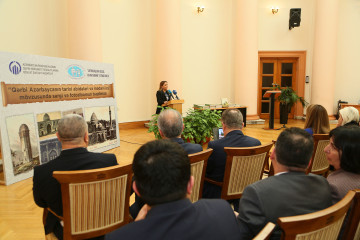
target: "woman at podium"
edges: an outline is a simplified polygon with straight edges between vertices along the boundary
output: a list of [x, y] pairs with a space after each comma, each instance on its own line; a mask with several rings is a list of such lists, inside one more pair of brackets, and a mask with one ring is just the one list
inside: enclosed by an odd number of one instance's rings
[[166, 106], [171, 97], [171, 95], [168, 90], [168, 82], [166, 81], [161, 81], [160, 84], [159, 89], [156, 94], [157, 100], [157, 105], [156, 114], [159, 114], [161, 110], [161, 108], [157, 108], [160, 106]]

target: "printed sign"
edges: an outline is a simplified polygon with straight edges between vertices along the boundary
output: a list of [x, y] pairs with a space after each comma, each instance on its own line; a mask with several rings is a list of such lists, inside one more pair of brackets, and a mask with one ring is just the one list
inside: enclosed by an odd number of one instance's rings
[[41, 56], [0, 52], [0, 81], [1, 85], [0, 98], [0, 181], [7, 185], [33, 176], [33, 166], [49, 163], [61, 153], [61, 145], [56, 136], [58, 121], [67, 114], [73, 113], [81, 115], [88, 122], [90, 142], [88, 149], [95, 152], [103, 152], [120, 145], [116, 112], [116, 99], [114, 93], [115, 87], [113, 65], [109, 64]]

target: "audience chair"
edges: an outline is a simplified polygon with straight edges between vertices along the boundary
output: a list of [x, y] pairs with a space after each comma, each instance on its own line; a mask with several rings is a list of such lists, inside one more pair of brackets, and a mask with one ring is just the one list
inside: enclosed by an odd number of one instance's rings
[[341, 239], [344, 240], [353, 240], [360, 239], [360, 189], [357, 189], [352, 191], [356, 192], [355, 193], [354, 201], [352, 205], [350, 210], [348, 219], [346, 221], [346, 225], [342, 228], [344, 228], [344, 231]]
[[54, 171], [53, 176], [61, 185], [63, 208], [64, 240], [71, 239], [84, 239], [91, 238], [103, 235], [116, 229], [129, 222], [129, 205], [132, 169], [131, 165], [123, 166], [118, 165], [99, 169], [75, 171]]
[[355, 196], [355, 192], [350, 191], [342, 200], [330, 207], [320, 211], [303, 215], [287, 217], [283, 217], [279, 218], [277, 222], [281, 229], [283, 230], [281, 238], [283, 240], [303, 239], [310, 240], [326, 239], [327, 240], [335, 240], [337, 239], [342, 225], [347, 212]]
[[192, 190], [191, 197], [190, 197], [192, 202], [196, 202], [197, 200], [201, 199], [202, 195], [204, 181], [207, 163], [209, 157], [213, 151], [211, 148], [204, 151], [198, 153], [190, 154], [189, 155], [190, 162], [191, 166], [191, 174], [194, 178], [194, 185]]
[[[274, 174], [274, 170], [273, 165], [270, 159], [271, 152], [275, 149], [273, 148], [270, 151], [268, 156], [267, 156], [265, 165], [264, 169], [264, 173], [268, 175], [268, 177], [273, 176]], [[273, 147], [275, 146], [276, 142], [276, 140], [272, 140], [273, 144]]]
[[266, 240], [270, 239], [270, 237], [276, 225], [274, 223], [270, 222], [268, 223], [267, 224], [253, 239], [254, 240]]
[[226, 152], [227, 156], [225, 168], [224, 178], [223, 182], [219, 182], [206, 178], [205, 177], [205, 181], [222, 187], [221, 198], [227, 200], [233, 199], [237, 199], [241, 198], [243, 191], [245, 187], [257, 181], [262, 179], [265, 164], [271, 148], [273, 146], [273, 142], [269, 144], [253, 147], [225, 147], [224, 150]]
[[321, 176], [327, 177], [327, 176], [329, 172], [329, 163], [328, 163], [324, 149], [329, 143], [329, 134], [315, 134], [313, 135], [314, 141], [314, 149], [310, 164], [307, 170], [307, 174], [309, 173], [313, 173], [319, 175], [323, 175]]

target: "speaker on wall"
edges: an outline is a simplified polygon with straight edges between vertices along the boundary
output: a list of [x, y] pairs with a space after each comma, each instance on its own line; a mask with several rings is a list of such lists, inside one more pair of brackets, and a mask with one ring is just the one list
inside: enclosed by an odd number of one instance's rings
[[300, 26], [301, 18], [301, 8], [291, 8], [290, 11], [289, 26], [289, 30], [290, 30], [295, 27], [299, 27]]

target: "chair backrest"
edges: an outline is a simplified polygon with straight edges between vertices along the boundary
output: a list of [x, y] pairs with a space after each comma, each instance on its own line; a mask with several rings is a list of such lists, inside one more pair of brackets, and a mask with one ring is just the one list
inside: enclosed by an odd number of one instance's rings
[[195, 202], [201, 198], [203, 189], [205, 175], [207, 163], [209, 157], [213, 151], [211, 148], [204, 151], [198, 153], [190, 154], [189, 155], [190, 162], [191, 166], [191, 174], [194, 178], [194, 184], [193, 189], [191, 195], [191, 202]]
[[221, 197], [223, 199], [236, 199], [241, 198], [243, 191], [246, 186], [255, 182], [261, 180], [264, 170], [265, 163], [270, 150], [274, 143], [253, 147], [225, 147], [224, 150], [227, 155], [224, 177], [222, 190]]
[[268, 240], [270, 237], [276, 225], [274, 223], [270, 222], [268, 222], [265, 226], [253, 239], [254, 240]]
[[132, 170], [131, 165], [123, 166], [116, 165], [109, 167], [98, 169], [75, 171], [54, 171], [53, 176], [61, 185], [63, 208], [64, 230], [64, 239], [82, 239], [100, 236], [112, 231], [129, 222], [129, 204]]
[[347, 212], [350, 206], [355, 194], [353, 191], [349, 191], [349, 192], [342, 200], [330, 207], [323, 210], [312, 213], [296, 216], [287, 217], [283, 217], [279, 218], [277, 222], [280, 227], [283, 231], [281, 239], [284, 240], [294, 240], [292, 239], [301, 240], [319, 240], [317, 239], [335, 240], [337, 239], [343, 222]]
[[357, 189], [352, 191], [356, 192], [355, 193], [354, 201], [351, 207], [351, 209], [349, 213], [349, 216], [344, 227], [344, 231], [342, 236], [342, 240], [347, 240], [360, 239], [360, 189]]
[[307, 170], [307, 173], [312, 173], [325, 176], [326, 177], [328, 173], [329, 169], [329, 163], [328, 163], [324, 149], [329, 143], [329, 134], [315, 134], [313, 135], [314, 141], [314, 149], [310, 164]]

